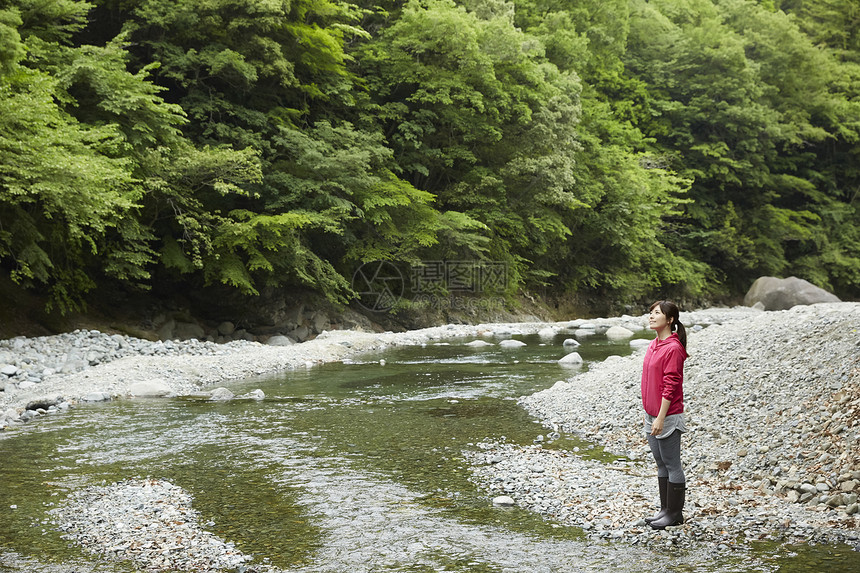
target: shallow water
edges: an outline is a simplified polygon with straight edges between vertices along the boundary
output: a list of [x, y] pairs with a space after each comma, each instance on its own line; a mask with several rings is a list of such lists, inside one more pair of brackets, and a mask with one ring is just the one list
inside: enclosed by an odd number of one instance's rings
[[[564, 335], [550, 341], [527, 335], [525, 348], [467, 347], [465, 338], [421, 347], [393, 349], [374, 356], [228, 385], [237, 395], [261, 387], [266, 400], [213, 403], [190, 399], [121, 401], [83, 406], [0, 436], [0, 571], [69, 571], [60, 564], [75, 563], [75, 571], [133, 571], [133, 566], [98, 563], [62, 538], [50, 525], [46, 511], [77, 487], [139, 476], [165, 479], [190, 491], [205, 527], [262, 561], [296, 572], [435, 571], [514, 572], [631, 570], [715, 571], [857, 571], [860, 555], [845, 547], [803, 547], [757, 546], [753, 549], [665, 551], [586, 541], [578, 529], [557, 526], [521, 509], [492, 507], [487, 495], [470, 483], [462, 452], [487, 439], [526, 444], [547, 431], [518, 407], [514, 398], [548, 387], [572, 373], [555, 362], [569, 350], [561, 347]], [[630, 352], [627, 341], [616, 344], [595, 336], [578, 349], [587, 362]], [[574, 447], [601, 460], [609, 457], [599, 449], [566, 435], [551, 447]]]

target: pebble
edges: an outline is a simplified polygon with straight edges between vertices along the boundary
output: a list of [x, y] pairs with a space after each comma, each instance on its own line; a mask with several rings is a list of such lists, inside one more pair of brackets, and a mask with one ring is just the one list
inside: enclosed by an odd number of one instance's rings
[[[100, 402], [124, 395], [171, 395], [196, 389], [192, 382], [183, 383], [170, 368], [159, 367], [161, 376], [148, 376], [144, 370], [131, 366], [124, 372], [118, 367], [114, 384], [105, 384], [106, 388], [98, 388], [98, 382], [88, 379], [92, 371], [126, 361], [147, 357], [149, 361], [189, 358], [220, 358], [259, 348], [260, 344], [243, 340], [220, 344], [193, 339], [184, 341], [151, 341], [124, 335], [103, 333], [98, 331], [81, 329], [57, 335], [30, 338], [17, 337], [0, 341], [0, 429], [35, 419], [41, 413], [25, 414], [27, 401], [52, 401], [56, 411], [66, 409], [74, 402]], [[151, 387], [155, 380], [163, 382], [158, 390], [142, 391], [142, 385], [148, 383]], [[161, 380], [166, 378], [172, 379], [170, 387]], [[135, 369], [140, 372], [135, 379]]]

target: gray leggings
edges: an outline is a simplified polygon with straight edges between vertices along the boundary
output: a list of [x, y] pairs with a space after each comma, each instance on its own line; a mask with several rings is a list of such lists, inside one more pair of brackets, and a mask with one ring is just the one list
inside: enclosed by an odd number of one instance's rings
[[659, 439], [651, 435], [647, 436], [649, 445], [657, 466], [658, 477], [668, 477], [670, 483], [685, 483], [685, 477], [680, 458], [680, 448], [681, 432], [676, 429], [672, 434], [665, 438]]

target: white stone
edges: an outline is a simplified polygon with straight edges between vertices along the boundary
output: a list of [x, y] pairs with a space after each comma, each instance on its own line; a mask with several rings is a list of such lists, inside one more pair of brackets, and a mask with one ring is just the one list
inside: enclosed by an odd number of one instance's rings
[[579, 347], [581, 343], [580, 342], [576, 340], [571, 338], [564, 339], [563, 346]]
[[256, 389], [241, 396], [241, 398], [248, 399], [261, 400], [265, 399], [265, 393], [260, 389]]
[[612, 326], [605, 333], [607, 338], [611, 340], [618, 340], [622, 339], [631, 338], [634, 334], [634, 332], [626, 328], [619, 326]]
[[493, 344], [489, 342], [482, 340], [475, 340], [465, 344], [465, 346], [476, 347], [480, 347], [493, 346]]
[[172, 393], [172, 390], [164, 380], [158, 378], [138, 382], [131, 384], [128, 388], [129, 395], [136, 397], [163, 397]]
[[583, 359], [579, 353], [574, 351], [570, 353], [558, 360], [558, 364], [569, 365], [580, 365], [583, 363]]
[[538, 335], [542, 338], [550, 338], [554, 337], [557, 333], [556, 329], [550, 328], [544, 328], [538, 331]]
[[508, 339], [506, 340], [502, 340], [499, 344], [499, 346], [507, 348], [512, 348], [526, 346], [526, 343], [518, 340], [512, 339]]
[[508, 507], [515, 505], [515, 501], [511, 497], [503, 495], [504, 496], [498, 496], [493, 499], [493, 504], [497, 506]]
[[235, 395], [227, 388], [220, 387], [215, 389], [210, 392], [210, 399], [214, 401], [228, 401], [234, 398]]
[[19, 369], [16, 366], [7, 364], [0, 367], [0, 373], [10, 377], [16, 375]]

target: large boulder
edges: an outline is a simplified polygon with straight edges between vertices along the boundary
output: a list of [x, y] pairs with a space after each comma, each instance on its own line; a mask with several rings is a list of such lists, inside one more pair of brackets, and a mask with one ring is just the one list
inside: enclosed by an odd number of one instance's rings
[[236, 328], [235, 324], [229, 321], [225, 321], [218, 324], [217, 331], [219, 335], [226, 336], [230, 336], [235, 332]]
[[303, 342], [308, 339], [311, 333], [309, 328], [303, 325], [287, 333], [289, 337], [299, 342]]
[[313, 331], [318, 334], [321, 333], [328, 328], [330, 328], [330, 322], [326, 314], [321, 311], [317, 311], [312, 315], [311, 320]]
[[173, 338], [181, 340], [191, 340], [189, 339], [205, 340], [205, 333], [203, 328], [199, 324], [188, 322], [182, 322], [176, 321], [173, 332]]
[[172, 340], [174, 337], [174, 330], [177, 322], [173, 319], [169, 319], [160, 326], [157, 331], [157, 335], [159, 340], [163, 341]]
[[281, 335], [274, 335], [267, 340], [266, 344], [270, 346], [289, 346], [295, 343], [287, 336]]
[[744, 298], [744, 304], [751, 307], [757, 305], [765, 310], [769, 311], [790, 309], [794, 306], [828, 302], [840, 302], [840, 299], [831, 293], [804, 280], [792, 276], [784, 279], [773, 277], [760, 277], [753, 284]]

